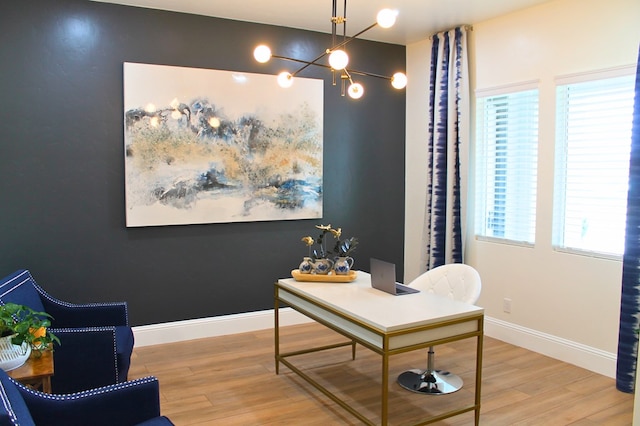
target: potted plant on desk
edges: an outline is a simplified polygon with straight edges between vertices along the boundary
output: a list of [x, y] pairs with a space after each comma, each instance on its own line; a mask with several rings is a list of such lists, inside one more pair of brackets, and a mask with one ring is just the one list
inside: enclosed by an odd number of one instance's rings
[[39, 356], [42, 351], [50, 350], [52, 342], [60, 343], [58, 338], [48, 330], [51, 316], [44, 312], [38, 312], [26, 306], [12, 303], [0, 304], [0, 368], [6, 371], [14, 369], [22, 365], [28, 358], [32, 351]]
[[[351, 269], [354, 260], [350, 255], [355, 249], [358, 243], [357, 238], [353, 237], [341, 241], [342, 232], [342, 228], [334, 228], [330, 225], [316, 225], [315, 228], [322, 231], [316, 239], [310, 236], [303, 237], [302, 240], [309, 248], [309, 256], [304, 258], [300, 266], [298, 271], [303, 274], [310, 274], [327, 275], [332, 271], [338, 275], [348, 275]], [[336, 241], [333, 250], [327, 250], [326, 247], [327, 234], [330, 234]], [[315, 243], [319, 246], [318, 250], [311, 248]], [[333, 260], [328, 256], [334, 256]]]
[[354, 259], [350, 256], [356, 248], [358, 241], [355, 236], [345, 240], [340, 240], [339, 235], [332, 252], [336, 256], [334, 266], [335, 274], [345, 275], [349, 273], [353, 265]]

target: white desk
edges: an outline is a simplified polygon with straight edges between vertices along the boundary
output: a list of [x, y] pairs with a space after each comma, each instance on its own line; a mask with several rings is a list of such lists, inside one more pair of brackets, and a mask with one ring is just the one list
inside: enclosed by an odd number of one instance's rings
[[[341, 346], [351, 345], [355, 358], [355, 344], [359, 343], [382, 356], [382, 394], [381, 423], [386, 426], [388, 419], [389, 356], [427, 347], [473, 337], [477, 337], [475, 403], [440, 415], [417, 424], [427, 424], [470, 411], [475, 411], [475, 424], [479, 424], [484, 312], [482, 308], [423, 292], [399, 296], [394, 296], [371, 288], [369, 274], [358, 270], [358, 278], [351, 283], [296, 282], [293, 278], [279, 280], [275, 285], [275, 351], [276, 373], [279, 374], [279, 363], [285, 365], [366, 424], [373, 423], [295, 366], [287, 358], [293, 356]], [[350, 342], [287, 353], [279, 353], [279, 321], [278, 312], [281, 302], [350, 339]]]

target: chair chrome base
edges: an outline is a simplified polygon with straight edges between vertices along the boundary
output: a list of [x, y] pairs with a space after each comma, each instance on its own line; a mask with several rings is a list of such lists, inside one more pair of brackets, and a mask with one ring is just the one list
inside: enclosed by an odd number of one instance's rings
[[449, 372], [440, 370], [424, 371], [415, 369], [403, 372], [399, 375], [397, 380], [400, 386], [410, 391], [423, 394], [437, 395], [448, 394], [458, 391], [462, 387], [463, 383], [462, 379], [458, 376]]

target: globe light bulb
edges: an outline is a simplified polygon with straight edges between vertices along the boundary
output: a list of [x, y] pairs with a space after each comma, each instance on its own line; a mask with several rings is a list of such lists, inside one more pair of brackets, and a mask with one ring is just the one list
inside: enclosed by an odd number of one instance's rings
[[254, 58], [260, 63], [265, 63], [269, 61], [271, 57], [271, 51], [269, 47], [265, 45], [258, 45], [254, 50]]
[[398, 89], [402, 89], [406, 87], [407, 83], [407, 78], [405, 74], [400, 72], [398, 72], [393, 75], [391, 79], [391, 83], [394, 88]]
[[398, 12], [394, 10], [388, 9], [383, 9], [378, 12], [377, 17], [377, 22], [380, 27], [385, 28], [389, 28], [395, 24], [396, 19]]
[[292, 86], [293, 82], [293, 76], [288, 72], [284, 71], [279, 74], [277, 78], [277, 81], [280, 87], [284, 88], [288, 88]]
[[352, 83], [349, 87], [348, 89], [348, 93], [350, 97], [354, 99], [358, 99], [362, 97], [364, 93], [364, 89], [362, 85], [358, 83]]
[[347, 65], [349, 60], [347, 53], [339, 49], [332, 52], [329, 56], [329, 63], [331, 67], [335, 70], [340, 70], [344, 69]]

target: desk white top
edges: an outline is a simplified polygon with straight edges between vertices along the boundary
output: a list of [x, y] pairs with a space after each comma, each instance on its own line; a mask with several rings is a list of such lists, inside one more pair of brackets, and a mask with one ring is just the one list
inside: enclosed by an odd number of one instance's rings
[[303, 296], [313, 301], [324, 304], [330, 307], [336, 312], [353, 317], [385, 333], [420, 326], [439, 323], [444, 321], [474, 316], [484, 312], [483, 308], [457, 301], [430, 293], [422, 292], [397, 296], [391, 295], [371, 287], [370, 274], [362, 271], [357, 271], [357, 279], [350, 283], [306, 282], [299, 282], [292, 278], [278, 280], [279, 285], [284, 289]]

